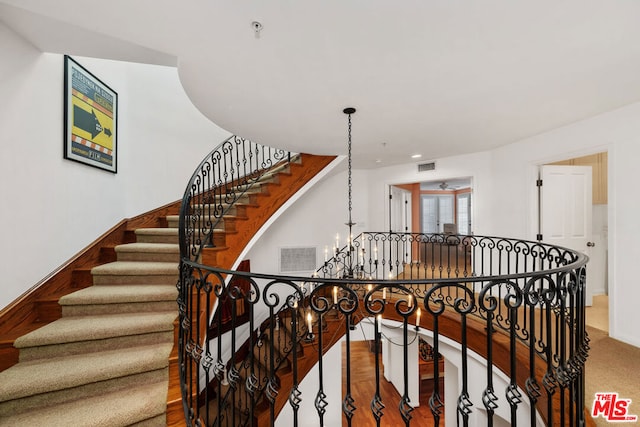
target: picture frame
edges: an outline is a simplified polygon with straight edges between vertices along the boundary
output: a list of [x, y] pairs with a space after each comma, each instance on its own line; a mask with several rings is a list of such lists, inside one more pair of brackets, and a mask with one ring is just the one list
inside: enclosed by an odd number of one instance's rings
[[118, 96], [116, 92], [69, 56], [64, 55], [64, 158], [111, 172], [117, 174], [117, 163], [118, 145], [117, 130]]

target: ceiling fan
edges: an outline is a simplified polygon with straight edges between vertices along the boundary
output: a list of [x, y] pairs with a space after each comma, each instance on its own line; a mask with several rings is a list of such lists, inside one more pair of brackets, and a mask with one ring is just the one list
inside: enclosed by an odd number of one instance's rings
[[450, 187], [450, 186], [447, 182], [443, 181], [440, 185], [439, 183], [439, 188], [444, 191], [445, 190], [454, 190], [458, 188], [459, 187]]

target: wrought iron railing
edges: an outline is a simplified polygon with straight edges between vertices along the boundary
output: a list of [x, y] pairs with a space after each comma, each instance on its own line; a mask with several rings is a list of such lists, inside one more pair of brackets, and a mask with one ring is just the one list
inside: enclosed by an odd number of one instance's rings
[[243, 195], [268, 172], [278, 165], [284, 165], [291, 160], [291, 153], [283, 150], [261, 145], [237, 136], [232, 136], [207, 155], [193, 173], [183, 197], [179, 220], [179, 238], [181, 255], [183, 259], [197, 260], [204, 246], [214, 246], [213, 232], [224, 216]]
[[[397, 410], [406, 425], [411, 425], [413, 408], [419, 403], [410, 399], [408, 347], [418, 337], [429, 340], [435, 354], [444, 354], [444, 345], [457, 348], [446, 360], [457, 367], [455, 387], [447, 389], [447, 400], [437, 380], [428, 403], [436, 426], [441, 424], [445, 416], [454, 416], [461, 425], [492, 425], [499, 417], [508, 423], [533, 425], [584, 425], [584, 366], [588, 351], [588, 339], [585, 327], [585, 256], [574, 251], [542, 243], [507, 238], [403, 233], [362, 233], [345, 248], [333, 250], [312, 278], [279, 276], [217, 269], [183, 257], [181, 268], [180, 297], [181, 334], [180, 339], [181, 380], [188, 424], [214, 426], [273, 425], [282, 408], [287, 408], [288, 425], [298, 426], [301, 419], [316, 418], [315, 425], [327, 425], [338, 410], [348, 425], [355, 425], [355, 415], [366, 411], [378, 426], [385, 423], [385, 415]], [[376, 351], [371, 396], [364, 401], [355, 401], [351, 392], [350, 366], [352, 362], [349, 348], [358, 324], [379, 349], [384, 338], [392, 341], [390, 323], [396, 326], [395, 339], [403, 350], [401, 358], [403, 377], [397, 387], [401, 397], [396, 403], [381, 400], [381, 355]], [[249, 307], [249, 323], [213, 340], [201, 333], [209, 327], [198, 322], [212, 318], [215, 300], [225, 296], [233, 300], [245, 300]], [[339, 338], [346, 344], [344, 391], [339, 403], [328, 397], [327, 380], [336, 376], [342, 384], [341, 370], [324, 366], [324, 355]], [[301, 382], [313, 367], [314, 392], [302, 392]], [[226, 285], [231, 277], [241, 278], [250, 283], [249, 291]], [[470, 362], [473, 353], [485, 361], [481, 368]], [[433, 363], [432, 378], [441, 378], [440, 365]], [[232, 304], [232, 325], [237, 321], [236, 304]]]

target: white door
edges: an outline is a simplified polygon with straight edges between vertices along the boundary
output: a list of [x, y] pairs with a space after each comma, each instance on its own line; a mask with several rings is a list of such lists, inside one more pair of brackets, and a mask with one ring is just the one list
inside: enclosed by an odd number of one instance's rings
[[457, 233], [461, 235], [468, 235], [472, 234], [472, 224], [471, 211], [472, 213], [471, 205], [472, 201], [471, 197], [471, 193], [465, 193], [456, 195], [456, 214], [457, 216], [456, 221], [457, 229]]
[[[541, 167], [540, 176], [542, 181], [540, 214], [541, 218], [541, 231], [543, 242], [565, 247], [582, 252], [589, 255], [589, 248], [592, 243], [592, 170], [591, 166], [567, 166], [545, 165]], [[587, 280], [586, 305], [592, 305], [592, 293], [587, 274]]]
[[[411, 232], [411, 192], [395, 186], [390, 186], [390, 231], [397, 233], [406, 233]], [[411, 262], [411, 245], [406, 241], [409, 239], [403, 239], [402, 247], [398, 249], [398, 261], [402, 264]]]
[[409, 232], [411, 223], [411, 192], [405, 190], [395, 186], [390, 186], [390, 201], [391, 199], [390, 208], [390, 223], [391, 231], [400, 233]]

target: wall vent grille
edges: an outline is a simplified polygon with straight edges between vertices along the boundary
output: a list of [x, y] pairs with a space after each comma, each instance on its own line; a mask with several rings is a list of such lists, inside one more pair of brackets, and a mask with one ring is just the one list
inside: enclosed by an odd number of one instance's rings
[[280, 273], [301, 272], [310, 272], [316, 270], [317, 254], [317, 247], [288, 247], [284, 248], [280, 248]]
[[418, 167], [418, 172], [430, 171], [435, 170], [435, 162], [431, 162], [429, 163], [419, 164]]

